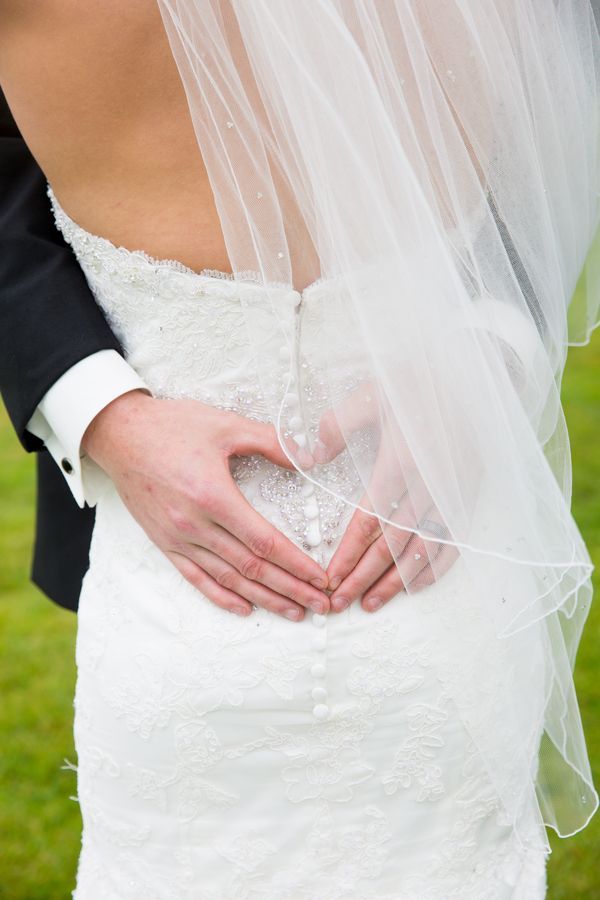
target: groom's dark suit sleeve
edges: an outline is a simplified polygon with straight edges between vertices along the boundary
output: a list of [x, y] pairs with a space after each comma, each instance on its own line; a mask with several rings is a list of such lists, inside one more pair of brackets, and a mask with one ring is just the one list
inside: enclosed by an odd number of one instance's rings
[[46, 179], [28, 149], [17, 128], [4, 98], [0, 92], [0, 387], [5, 405], [19, 439], [27, 451], [40, 450], [44, 446], [41, 440], [26, 429], [26, 425], [43, 396], [62, 374], [81, 359], [99, 350], [112, 349], [122, 352], [119, 342], [111, 330], [91, 294], [85, 278], [72, 253], [55, 226], [46, 192]]
[[37, 454], [37, 516], [32, 578], [50, 597], [62, 605], [75, 609], [82, 577], [87, 567], [89, 543], [94, 517], [94, 509], [77, 505], [66, 479], [40, 437], [27, 430], [27, 424], [41, 401], [58, 380], [74, 366], [99, 351], [115, 351], [122, 356], [122, 349], [90, 292], [87, 282], [72, 252], [55, 226], [46, 191], [46, 179], [22, 139], [4, 97], [0, 91], [0, 391], [13, 426], [26, 451], [42, 451]]

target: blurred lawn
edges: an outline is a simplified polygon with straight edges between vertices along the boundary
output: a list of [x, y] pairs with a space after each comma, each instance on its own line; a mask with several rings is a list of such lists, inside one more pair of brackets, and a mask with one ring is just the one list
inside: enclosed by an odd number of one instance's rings
[[[80, 840], [80, 819], [78, 805], [69, 797], [76, 792], [75, 772], [62, 768], [65, 757], [75, 762], [71, 730], [75, 674], [74, 659], [75, 617], [46, 600], [28, 581], [34, 502], [34, 462], [21, 449], [0, 406], [0, 899], [5, 900], [67, 900], [72, 890]], [[574, 471], [574, 513], [597, 567], [600, 561], [600, 335], [597, 331], [588, 347], [570, 349], [563, 391], [564, 403], [571, 436]], [[561, 841], [551, 833], [553, 848], [550, 864], [550, 900], [600, 900], [600, 874], [597, 861], [600, 844], [600, 812], [588, 827], [576, 837]], [[597, 595], [584, 634], [577, 663], [576, 680], [588, 745], [595, 769], [596, 786], [600, 786], [600, 600]]]

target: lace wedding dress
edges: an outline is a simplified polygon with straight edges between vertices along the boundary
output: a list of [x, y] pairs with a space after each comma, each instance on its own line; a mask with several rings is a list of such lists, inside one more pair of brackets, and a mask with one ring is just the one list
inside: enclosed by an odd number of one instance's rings
[[[502, 734], [503, 713], [478, 700], [462, 705], [456, 687], [457, 659], [474, 683], [501, 675], [484, 669], [478, 650], [481, 624], [460, 559], [439, 582], [414, 595], [401, 594], [377, 613], [365, 613], [357, 602], [341, 614], [313, 615], [296, 624], [260, 608], [244, 619], [216, 607], [193, 588], [151, 542], [123, 504], [109, 478], [98, 486], [96, 521], [79, 607], [74, 733], [78, 758], [78, 797], [84, 823], [75, 897], [79, 900], [491, 900], [544, 898], [546, 854], [541, 824], [532, 824], [531, 844], [518, 841], [464, 721], [489, 720], [490, 740]], [[155, 260], [140, 251], [128, 251], [83, 230], [67, 216], [49, 190], [58, 227], [73, 248], [97, 300], [134, 366], [157, 397], [186, 397], [264, 419], [264, 400], [256, 370], [259, 365], [276, 386], [289, 368], [287, 349], [271, 341], [270, 304], [261, 303], [261, 285], [209, 270], [199, 274], [176, 262]], [[353, 512], [300, 475], [253, 456], [232, 464], [234, 478], [255, 509], [326, 567]], [[319, 334], [319, 311], [327, 301], [328, 281], [317, 281], [301, 293], [281, 288], [281, 309], [292, 336], [302, 320], [304, 348], [312, 346], [306, 330]], [[263, 319], [264, 355], [258, 360], [251, 355], [246, 326], [247, 305]], [[304, 390], [319, 390], [308, 356], [296, 360]], [[342, 455], [330, 467], [332, 481], [350, 478]]]

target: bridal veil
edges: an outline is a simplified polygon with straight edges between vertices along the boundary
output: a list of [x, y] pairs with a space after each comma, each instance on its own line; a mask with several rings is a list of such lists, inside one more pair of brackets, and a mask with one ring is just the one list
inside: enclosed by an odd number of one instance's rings
[[[300, 472], [344, 500], [377, 516], [395, 557], [411, 535], [420, 538], [418, 555], [440, 578], [454, 559], [464, 566], [479, 598], [447, 627], [461, 628], [473, 615], [481, 622], [479, 645], [449, 664], [460, 714], [486, 758], [509, 820], [524, 835], [529, 797], [537, 796], [536, 815], [564, 836], [583, 828], [597, 807], [572, 675], [578, 643], [591, 600], [591, 560], [571, 513], [570, 445], [559, 396], [568, 345], [586, 343], [595, 325], [600, 294], [600, 44], [596, 9], [585, 0], [159, 0], [163, 20], [184, 85], [203, 163], [211, 183], [234, 278], [260, 282], [281, 321], [282, 350], [289, 360], [289, 377], [276, 391], [265, 376], [264, 395], [284, 448]], [[281, 285], [297, 293], [296, 313], [317, 289], [321, 297], [317, 325], [306, 315], [292, 334], [281, 306]], [[263, 325], [248, 303], [247, 326], [260, 360]], [[303, 469], [294, 435], [303, 429], [317, 463]], [[353, 486], [336, 476], [335, 453], [350, 457], [356, 477]], [[487, 720], [470, 715], [477, 691], [489, 697]], [[534, 679], [542, 679], [541, 701], [527, 704], [521, 700]], [[303, 389], [303, 365], [318, 373], [319, 391]], [[531, 747], [540, 746], [539, 767], [531, 771]]]

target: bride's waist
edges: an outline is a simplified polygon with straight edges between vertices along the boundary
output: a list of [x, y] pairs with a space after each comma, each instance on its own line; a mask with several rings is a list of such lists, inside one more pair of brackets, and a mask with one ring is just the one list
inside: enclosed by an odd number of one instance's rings
[[360, 348], [346, 321], [341, 320], [332, 304], [328, 309], [314, 291], [306, 300], [293, 290], [274, 292], [257, 285], [240, 284], [216, 278], [190, 277], [188, 273], [151, 268], [156, 285], [149, 285], [147, 268], [138, 286], [134, 276], [123, 291], [117, 290], [122, 272], [108, 284], [95, 283], [88, 273], [97, 301], [122, 345], [127, 361], [141, 376], [155, 396], [163, 398], [188, 398], [271, 422], [285, 405], [289, 417], [296, 418], [309, 406], [313, 413], [352, 391], [367, 375]]
[[[319, 278], [300, 293], [287, 284], [266, 280], [256, 272], [227, 273], [210, 270], [193, 271], [177, 260], [155, 259], [142, 250], [130, 250], [112, 243], [106, 238], [86, 231], [65, 213], [50, 187], [48, 192], [57, 224], [75, 253], [99, 306], [122, 346], [127, 359], [157, 396], [193, 398], [270, 420], [285, 392], [307, 391], [312, 399], [324, 391], [318, 389], [327, 384], [330, 399], [336, 392], [336, 384], [351, 386], [360, 366], [362, 334], [352, 316], [344, 279], [335, 276]], [[372, 275], [369, 269], [363, 276], [367, 289]]]
[[163, 399], [191, 399], [267, 423], [278, 423], [281, 429], [294, 435], [307, 430], [317, 431], [319, 418], [325, 411], [357, 388], [366, 375], [358, 367], [347, 365], [313, 367], [301, 356], [290, 358], [275, 350], [270, 358], [262, 353], [257, 359], [249, 347], [243, 358], [228, 359], [226, 351], [215, 348], [205, 352], [193, 342], [188, 348], [183, 341], [177, 346], [164, 345], [160, 347], [144, 342], [125, 348], [125, 358], [141, 377], [155, 397]]

